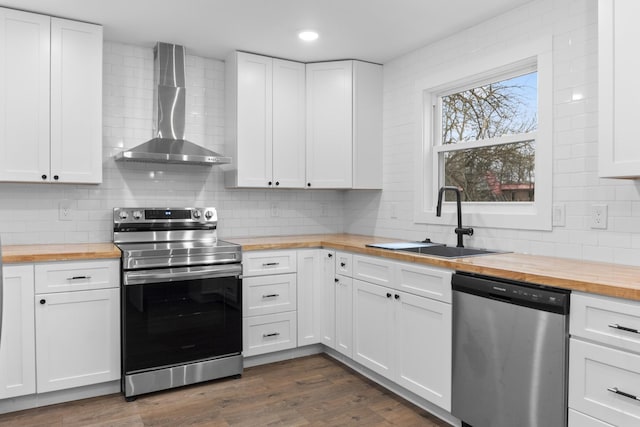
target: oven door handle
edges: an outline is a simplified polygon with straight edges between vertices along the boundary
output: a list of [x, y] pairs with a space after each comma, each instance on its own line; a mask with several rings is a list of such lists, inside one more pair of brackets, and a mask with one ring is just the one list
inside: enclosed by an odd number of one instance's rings
[[241, 264], [236, 264], [232, 265], [210, 266], [185, 267], [177, 268], [131, 271], [123, 273], [123, 285], [137, 285], [153, 283], [203, 279], [226, 277], [240, 277], [242, 270]]

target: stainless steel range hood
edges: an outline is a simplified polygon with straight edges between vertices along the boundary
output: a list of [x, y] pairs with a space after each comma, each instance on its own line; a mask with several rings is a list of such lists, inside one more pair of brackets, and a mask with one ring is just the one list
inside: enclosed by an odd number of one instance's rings
[[140, 145], [115, 155], [115, 160], [124, 161], [210, 165], [230, 163], [232, 159], [185, 140], [185, 101], [186, 97], [185, 82], [185, 47], [177, 45], [158, 42], [154, 49], [154, 138]]

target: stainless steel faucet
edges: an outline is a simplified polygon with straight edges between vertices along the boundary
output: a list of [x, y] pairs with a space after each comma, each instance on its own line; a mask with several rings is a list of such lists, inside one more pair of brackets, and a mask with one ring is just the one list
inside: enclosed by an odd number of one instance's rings
[[469, 227], [463, 228], [462, 225], [461, 202], [461, 194], [459, 188], [452, 186], [444, 186], [439, 189], [437, 206], [436, 211], [436, 216], [439, 217], [441, 216], [442, 203], [443, 195], [445, 191], [453, 191], [456, 193], [457, 211], [457, 228], [454, 230], [457, 235], [457, 247], [463, 248], [463, 235], [473, 235], [473, 228]]

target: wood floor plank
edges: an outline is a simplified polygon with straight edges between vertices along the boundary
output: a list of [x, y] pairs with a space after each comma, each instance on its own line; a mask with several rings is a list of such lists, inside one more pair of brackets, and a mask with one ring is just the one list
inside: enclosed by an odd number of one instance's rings
[[141, 396], [133, 402], [126, 402], [121, 394], [116, 394], [1, 415], [0, 426], [38, 427], [42, 426], [77, 427], [172, 427], [181, 426], [252, 427], [261, 426], [294, 427], [361, 426], [444, 427], [449, 425], [325, 355], [315, 355], [246, 369], [240, 379], [225, 379]]

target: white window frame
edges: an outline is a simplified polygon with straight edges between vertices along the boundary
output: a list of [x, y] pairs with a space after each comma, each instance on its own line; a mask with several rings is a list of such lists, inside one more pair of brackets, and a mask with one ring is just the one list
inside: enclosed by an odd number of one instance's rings
[[[538, 127], [535, 133], [512, 135], [499, 138], [501, 143], [521, 141], [523, 135], [527, 141], [533, 135], [536, 141], [535, 164], [535, 200], [531, 202], [463, 202], [463, 224], [475, 227], [545, 230], [552, 230], [552, 149], [553, 93], [552, 42], [550, 37], [542, 40], [528, 41], [513, 47], [477, 55], [433, 73], [416, 83], [416, 109], [419, 113], [417, 142], [415, 188], [415, 207], [414, 218], [416, 223], [443, 224], [455, 224], [455, 202], [443, 203], [442, 217], [435, 216], [438, 190], [441, 173], [438, 156], [441, 151], [438, 131], [441, 119], [434, 103], [438, 97], [497, 79], [517, 71], [538, 71]], [[457, 149], [475, 148], [495, 144], [495, 139], [479, 142], [461, 143]]]

